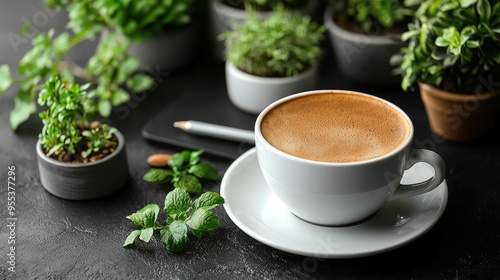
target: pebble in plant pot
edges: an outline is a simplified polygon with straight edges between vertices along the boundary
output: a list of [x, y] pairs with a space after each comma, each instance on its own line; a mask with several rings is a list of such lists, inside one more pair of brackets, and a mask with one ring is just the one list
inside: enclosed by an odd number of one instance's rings
[[491, 132], [495, 123], [500, 105], [500, 89], [496, 82], [500, 76], [500, 2], [481, 0], [462, 1], [458, 0], [436, 1], [425, 0], [420, 5], [413, 22], [403, 37], [408, 43], [408, 47], [402, 49], [401, 54], [394, 57], [393, 61], [400, 64], [399, 69], [403, 77], [401, 85], [405, 91], [417, 85], [429, 119], [431, 130], [442, 138], [455, 141], [471, 141], [485, 137]]
[[243, 0], [239, 1], [217, 0], [212, 0], [208, 2], [209, 18], [209, 31], [212, 38], [212, 49], [215, 57], [221, 60], [224, 60], [225, 47], [224, 43], [217, 39], [219, 35], [231, 30], [231, 25], [234, 23], [243, 23], [248, 17], [248, 12], [245, 8], [245, 6], [254, 7], [261, 18], [268, 18], [272, 13], [272, 8], [279, 4], [283, 5], [287, 8], [296, 13], [315, 19], [319, 19], [321, 13], [321, 9], [322, 4], [320, 0]]
[[224, 33], [222, 37], [226, 44], [226, 84], [229, 97], [234, 105], [244, 111], [257, 114], [269, 104], [285, 96], [302, 91], [314, 89], [316, 85], [318, 62], [321, 52], [320, 44], [325, 28], [317, 24], [308, 17], [288, 12], [283, 8], [278, 8], [268, 19], [261, 19], [256, 13], [251, 12], [247, 20], [240, 26], [231, 31]]
[[390, 63], [390, 58], [406, 45], [400, 39], [401, 33], [407, 30], [407, 24], [410, 20], [413, 11], [404, 6], [402, 1], [396, 0], [371, 1], [366, 0], [341, 0], [332, 2], [324, 12], [324, 21], [327, 26], [332, 48], [335, 56], [336, 62], [342, 73], [351, 79], [359, 82], [378, 85], [393, 84], [400, 82], [400, 78], [392, 73], [393, 67]]
[[46, 83], [39, 95], [39, 104], [48, 108], [39, 114], [43, 122], [43, 128], [36, 146], [38, 166], [42, 186], [50, 193], [58, 197], [70, 200], [82, 200], [98, 198], [111, 194], [121, 188], [128, 181], [129, 172], [124, 137], [117, 129], [94, 122], [90, 125], [86, 117], [95, 110], [93, 103], [93, 93], [85, 91], [88, 86], [70, 85], [64, 82], [57, 76], [53, 76]]

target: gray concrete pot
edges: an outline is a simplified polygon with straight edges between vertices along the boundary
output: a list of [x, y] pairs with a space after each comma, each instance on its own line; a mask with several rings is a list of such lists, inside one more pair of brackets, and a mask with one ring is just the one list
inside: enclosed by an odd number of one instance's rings
[[39, 141], [37, 141], [36, 148], [39, 173], [42, 186], [50, 193], [61, 198], [71, 200], [85, 200], [103, 197], [116, 191], [122, 187], [128, 179], [129, 175], [128, 164], [124, 137], [119, 131], [115, 132], [119, 143], [117, 149], [111, 154], [95, 162], [78, 164], [70, 163], [64, 163], [52, 158], [46, 156]]
[[139, 69], [143, 71], [155, 71], [159, 69], [164, 70], [176, 70], [184, 66], [193, 59], [198, 36], [197, 31], [197, 24], [193, 22], [191, 23], [174, 29], [167, 33], [155, 35], [155, 36], [145, 39], [140, 42], [132, 42], [128, 50], [129, 54], [140, 59], [140, 64]]
[[352, 32], [338, 26], [333, 19], [334, 8], [330, 4], [325, 11], [324, 16], [324, 22], [327, 27], [336, 62], [341, 72], [354, 81], [370, 84], [377, 84], [379, 85], [399, 83], [402, 78], [391, 73], [396, 67], [390, 64], [390, 59], [394, 54], [398, 53], [405, 43], [396, 41], [387, 36], [382, 35], [378, 36]]

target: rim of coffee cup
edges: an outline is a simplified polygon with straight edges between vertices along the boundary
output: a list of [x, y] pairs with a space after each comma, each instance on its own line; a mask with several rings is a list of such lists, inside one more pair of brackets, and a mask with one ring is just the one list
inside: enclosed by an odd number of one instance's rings
[[[260, 112], [256, 120], [254, 129], [256, 141], [261, 143], [274, 152], [284, 157], [294, 160], [307, 162], [312, 164], [325, 165], [333, 165], [344, 166], [361, 165], [384, 160], [400, 152], [408, 147], [413, 140], [414, 134], [414, 127], [412, 122], [408, 115], [400, 108], [391, 102], [382, 98], [369, 94], [350, 90], [328, 89], [321, 90], [314, 90], [297, 93], [289, 95], [274, 102], [269, 105]], [[260, 126], [262, 120], [267, 113], [275, 107], [280, 104], [303, 96], [320, 94], [324, 94], [326, 93], [343, 93], [361, 95], [381, 101], [388, 105], [400, 113], [408, 122], [410, 131], [405, 141], [397, 148], [388, 153], [378, 157], [366, 160], [351, 162], [329, 162], [319, 161], [302, 158], [283, 152], [269, 143], [262, 134]]]

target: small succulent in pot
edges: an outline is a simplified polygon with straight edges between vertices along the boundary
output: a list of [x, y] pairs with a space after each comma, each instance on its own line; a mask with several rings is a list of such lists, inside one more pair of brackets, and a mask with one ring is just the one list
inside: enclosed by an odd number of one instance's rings
[[42, 131], [39, 136], [40, 142], [47, 155], [63, 162], [92, 162], [111, 154], [116, 148], [118, 144], [116, 136], [114, 136], [116, 129], [95, 121], [91, 123], [88, 118], [95, 114], [96, 110], [94, 103], [95, 93], [85, 91], [91, 85], [87, 84], [82, 86], [78, 84], [71, 85], [63, 81], [57, 76], [53, 76], [45, 83], [45, 87], [40, 91], [38, 99], [39, 105], [48, 107], [47, 109], [39, 114], [43, 124]]
[[226, 48], [226, 59], [241, 70], [253, 75], [268, 77], [283, 77], [296, 75], [316, 64], [321, 54], [321, 49], [319, 45], [323, 37], [325, 27], [317, 24], [308, 17], [290, 13], [280, 5], [268, 19], [261, 19], [255, 12], [251, 11], [247, 20], [240, 26], [235, 26], [234, 30], [223, 34], [221, 38], [225, 40]]

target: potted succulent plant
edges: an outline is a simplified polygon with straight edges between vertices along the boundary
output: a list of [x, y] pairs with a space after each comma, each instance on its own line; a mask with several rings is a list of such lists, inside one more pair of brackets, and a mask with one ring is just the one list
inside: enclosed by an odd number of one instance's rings
[[42, 185], [46, 190], [54, 195], [65, 199], [76, 200], [92, 199], [107, 195], [122, 187], [128, 179], [128, 167], [124, 136], [116, 129], [95, 121], [91, 123], [89, 119], [97, 110], [94, 102], [95, 92], [87, 92], [86, 90], [90, 85], [69, 84], [62, 81], [59, 76], [52, 76], [45, 84], [38, 97], [39, 105], [48, 107], [39, 115], [43, 123], [43, 128], [36, 146], [38, 166]]
[[248, 19], [240, 26], [231, 31], [225, 33], [220, 37], [225, 40], [226, 48], [226, 81], [227, 89], [230, 99], [236, 107], [251, 113], [258, 113], [272, 102], [287, 95], [315, 88], [318, 64], [318, 60], [321, 54], [320, 44], [325, 28], [312, 21], [309, 17], [289, 12], [282, 7], [278, 7], [269, 18], [263, 19], [254, 12], [250, 12]]
[[500, 103], [500, 91], [498, 87], [498, 81], [500, 74], [500, 1], [475, 0], [465, 1], [456, 0], [438, 1], [425, 0], [416, 3], [420, 5], [416, 13], [415, 21], [409, 26], [409, 30], [403, 35], [403, 39], [409, 42], [408, 47], [402, 49], [401, 55], [395, 57], [393, 62], [399, 62], [402, 76], [402, 87], [405, 91], [418, 84], [422, 100], [425, 106], [432, 130], [438, 135], [448, 140], [465, 141], [482, 138], [490, 132], [497, 116]]
[[175, 70], [187, 64], [193, 57], [195, 47], [197, 40], [197, 23], [196, 19], [198, 10], [198, 1], [191, 0], [164, 1], [160, 0], [146, 1], [130, 1], [96, 0], [91, 2], [93, 9], [97, 10], [107, 26], [118, 29], [132, 41], [128, 51], [130, 55], [137, 57], [140, 61], [140, 70], [160, 68], [166, 70]]
[[36, 104], [37, 94], [51, 75], [60, 75], [70, 81], [77, 79], [92, 83], [98, 105], [99, 114], [107, 118], [111, 113], [113, 106], [118, 106], [128, 101], [130, 97], [130, 92], [138, 93], [147, 90], [154, 84], [154, 80], [148, 75], [136, 72], [140, 61], [126, 52], [130, 42], [117, 30], [99, 42], [93, 56], [89, 58], [84, 67], [72, 60], [67, 59], [67, 54], [82, 42], [92, 41], [102, 33], [108, 27], [98, 11], [92, 8], [93, 1], [87, 0], [72, 1], [68, 0], [46, 0], [47, 4], [51, 7], [63, 8], [67, 10], [70, 19], [66, 26], [68, 30], [56, 36], [54, 30], [39, 34], [33, 38], [33, 48], [26, 53], [19, 63], [17, 70], [17, 75], [13, 75], [8, 65], [0, 65], [0, 94], [11, 87], [15, 83], [19, 83], [19, 89], [15, 98], [15, 105], [10, 115], [10, 126], [14, 130], [36, 112]]
[[413, 11], [403, 5], [403, 1], [395, 0], [382, 0], [378, 1], [368, 0], [339, 0], [330, 2], [324, 14], [324, 22], [327, 26], [332, 48], [336, 59], [336, 63], [339, 67], [341, 72], [354, 81], [372, 84], [394, 84], [400, 81], [399, 77], [392, 74], [392, 67], [390, 63], [391, 56], [397, 53], [405, 45], [400, 39], [401, 34], [407, 30], [407, 25], [411, 20]]
[[[316, 19], [319, 12], [320, 14], [321, 0], [235, 0], [211, 0], [209, 3], [209, 20], [210, 34], [212, 38], [216, 38], [221, 34], [231, 30], [233, 23], [242, 23], [248, 18], [248, 9], [253, 9], [263, 18], [267, 18], [272, 14], [272, 10], [281, 5], [294, 12]], [[216, 57], [220, 59], [224, 59], [225, 45], [218, 40], [213, 40], [213, 44], [212, 48]]]

